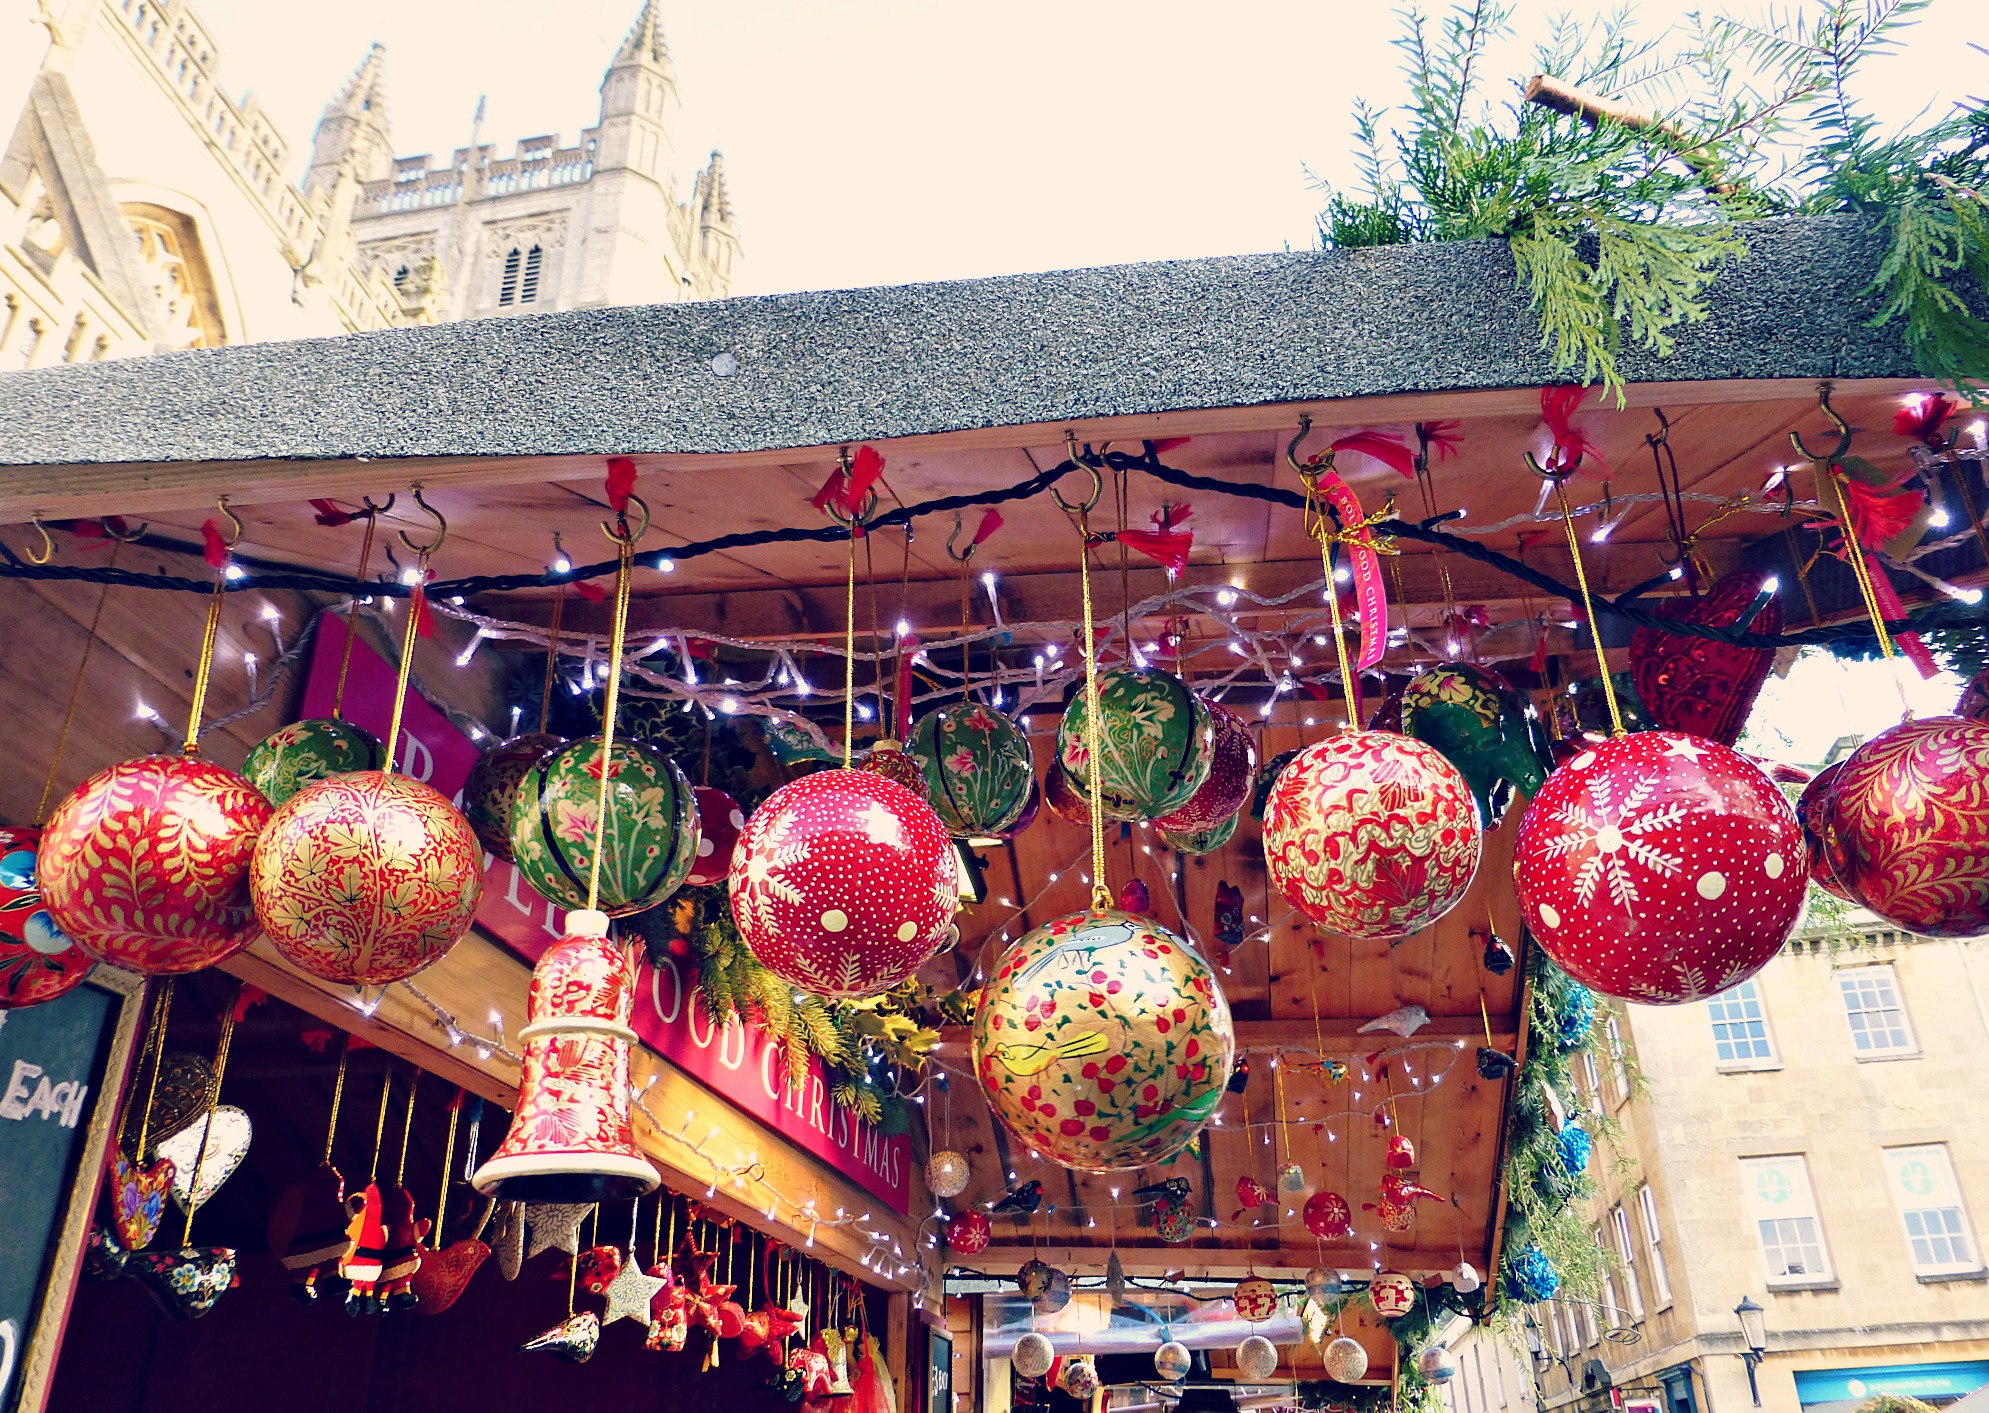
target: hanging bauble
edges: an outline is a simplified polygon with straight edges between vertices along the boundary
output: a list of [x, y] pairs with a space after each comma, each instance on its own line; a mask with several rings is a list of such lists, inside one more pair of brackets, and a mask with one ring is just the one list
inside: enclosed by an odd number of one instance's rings
[[1483, 1282], [1477, 1270], [1468, 1262], [1460, 1261], [1447, 1272], [1446, 1279], [1459, 1294], [1470, 1294], [1480, 1289]]
[[1164, 842], [1179, 853], [1192, 856], [1200, 856], [1216, 852], [1226, 846], [1235, 835], [1241, 811], [1203, 830], [1182, 833], [1167, 829], [1160, 830]]
[[1368, 1369], [1369, 1361], [1365, 1348], [1357, 1341], [1344, 1334], [1333, 1339], [1326, 1347], [1323, 1353], [1324, 1368], [1331, 1379], [1341, 1383], [1354, 1383], [1364, 1377]]
[[[1212, 761], [1213, 727], [1205, 703], [1178, 678], [1158, 669], [1119, 669], [1098, 673], [1099, 728], [1098, 737], [1100, 796], [1107, 817], [1124, 820], [1154, 819], [1183, 808], [1207, 779]], [[1086, 695], [1080, 690], [1064, 714], [1058, 737], [1059, 759], [1074, 781], [1089, 794]]]
[[1125, 1304], [1127, 1281], [1122, 1261], [1115, 1249], [1108, 1256], [1105, 1270], [1104, 1285], [1110, 1303], [1115, 1306]]
[[1810, 869], [1810, 881], [1831, 895], [1845, 901], [1856, 901], [1837, 877], [1821, 827], [1826, 815], [1825, 802], [1843, 765], [1841, 761], [1821, 769], [1808, 783], [1795, 804], [1795, 812], [1805, 843]]
[[386, 761], [381, 741], [371, 733], [348, 722], [333, 718], [304, 719], [282, 726], [250, 750], [241, 773], [277, 808], [300, 790], [337, 773], [379, 770]]
[[1504, 1286], [1507, 1296], [1521, 1303], [1535, 1303], [1551, 1298], [1559, 1288], [1560, 1278], [1552, 1263], [1538, 1245], [1530, 1244], [1521, 1251], [1508, 1257], [1505, 1262]]
[[1464, 776], [1434, 748], [1408, 736], [1365, 731], [1339, 733], [1307, 747], [1279, 778], [1268, 801], [1263, 836], [1265, 857], [1273, 881], [1288, 902], [1318, 926], [1364, 940], [1394, 940], [1412, 935], [1445, 914], [1463, 898], [1478, 865], [1481, 849], [1480, 814]]
[[1052, 813], [1064, 822], [1081, 827], [1088, 827], [1090, 816], [1084, 784], [1072, 778], [1059, 762], [1052, 761], [1043, 778], [1041, 789], [1043, 802]]
[[[640, 741], [617, 737], [606, 765], [607, 785], [597, 908], [611, 917], [629, 916], [665, 901], [682, 885], [696, 856], [699, 836], [694, 794], [678, 767], [667, 756]], [[515, 866], [527, 882], [550, 902], [567, 909], [587, 908], [590, 876], [602, 798], [603, 742], [599, 736], [577, 740], [548, 753], [528, 769], [512, 801], [511, 832]]]
[[[1599, 737], [1614, 729], [1601, 679], [1597, 676], [1579, 679], [1571, 684], [1562, 703], [1565, 707], [1562, 745], [1578, 748], [1587, 743], [1582, 739], [1584, 732], [1594, 733]], [[1637, 692], [1633, 674], [1626, 671], [1611, 674], [1610, 681], [1624, 729], [1633, 733], [1657, 728], [1658, 724]]]
[[943, 1149], [933, 1153], [925, 1166], [925, 1177], [928, 1188], [935, 1197], [951, 1198], [965, 1191], [970, 1181], [970, 1167], [965, 1156], [955, 1150]]
[[1384, 1319], [1394, 1319], [1408, 1313], [1415, 1304], [1415, 1285], [1406, 1274], [1385, 1270], [1377, 1273], [1370, 1281], [1369, 1299], [1377, 1313]]
[[1099, 1376], [1091, 1358], [1081, 1356], [1065, 1360], [1058, 1385], [1064, 1393], [1078, 1400], [1089, 1400], [1100, 1386]]
[[1033, 1258], [1019, 1266], [1016, 1276], [1018, 1290], [1024, 1299], [1035, 1301], [1049, 1291], [1056, 1269], [1039, 1258]]
[[1500, 819], [1515, 792], [1531, 799], [1547, 776], [1531, 744], [1524, 700], [1499, 674], [1474, 664], [1448, 661], [1425, 671], [1409, 683], [1402, 698], [1402, 731], [1437, 748], [1468, 780], [1486, 822]]
[[54, 999], [81, 984], [94, 965], [93, 959], [74, 944], [43, 906], [37, 878], [37, 854], [42, 832], [36, 828], [0, 826], [0, 1010], [25, 1007]]
[[1157, 1200], [1152, 1207], [1151, 1218], [1155, 1233], [1163, 1240], [1170, 1243], [1178, 1243], [1188, 1240], [1196, 1231], [1196, 1221], [1193, 1208], [1187, 1199], [1169, 1199]]
[[923, 801], [929, 801], [929, 792], [924, 769], [919, 759], [905, 751], [896, 739], [885, 738], [878, 741], [854, 763], [854, 769], [870, 772], [898, 784]]
[[685, 880], [686, 886], [705, 887], [723, 883], [729, 875], [730, 864], [737, 841], [745, 826], [745, 816], [737, 802], [726, 792], [707, 786], [695, 787], [694, 795], [699, 822], [699, 833], [696, 854]]
[[1576, 980], [1607, 996], [1649, 1004], [1678, 1004], [1713, 995], [1753, 975], [1781, 948], [1801, 916], [1809, 872], [1800, 827], [1783, 794], [1752, 761], [1723, 746], [1673, 732], [1649, 731], [1605, 740], [1579, 753], [1550, 777], [1522, 818], [1514, 858], [1514, 882], [1528, 927], [1553, 959]]
[[1070, 1275], [1066, 1271], [1052, 1268], [1046, 1289], [1031, 1301], [1035, 1309], [1041, 1314], [1055, 1314], [1067, 1307], [1071, 1301], [1073, 1292]]
[[1302, 1221], [1309, 1232], [1322, 1239], [1339, 1240], [1349, 1237], [1353, 1230], [1351, 1208], [1345, 1197], [1337, 1193], [1323, 1189], [1308, 1198], [1302, 1209]]
[[1272, 1341], [1262, 1335], [1250, 1335], [1241, 1341], [1235, 1351], [1236, 1365], [1240, 1378], [1252, 1382], [1261, 1382], [1271, 1379], [1276, 1372], [1279, 1361], [1279, 1351]]
[[1244, 1320], [1255, 1323], [1273, 1318], [1277, 1314], [1278, 1301], [1277, 1292], [1271, 1281], [1261, 1276], [1252, 1275], [1238, 1281], [1233, 1292], [1233, 1301], [1237, 1315]]
[[1014, 821], [1004, 829], [995, 832], [994, 837], [1006, 840], [1015, 838], [1032, 826], [1040, 814], [1044, 799], [1042, 787], [1032, 779], [1023, 808]]
[[482, 853], [468, 821], [436, 789], [403, 775], [368, 770], [337, 775], [299, 789], [271, 818], [256, 846], [249, 875], [256, 912], [271, 943], [288, 960], [314, 977], [353, 986], [379, 986], [413, 975], [440, 958], [468, 933], [483, 892]]
[[1186, 1346], [1178, 1341], [1169, 1339], [1158, 1348], [1154, 1355], [1154, 1365], [1157, 1376], [1164, 1380], [1173, 1381], [1183, 1378], [1192, 1366], [1192, 1354]]
[[55, 810], [43, 833], [37, 866], [43, 901], [55, 924], [93, 958], [148, 975], [180, 974], [212, 965], [248, 945], [259, 931], [249, 895], [249, 863], [258, 835], [272, 813], [268, 801], [244, 777], [197, 757], [155, 755], [113, 765], [86, 780]]
[[1417, 1370], [1428, 1383], [1438, 1385], [1450, 1382], [1455, 1376], [1458, 1368], [1455, 1357], [1446, 1345], [1437, 1344], [1424, 1349], [1417, 1358]]
[[1294, 1200], [1306, 1192], [1307, 1182], [1303, 1169], [1297, 1162], [1287, 1162], [1279, 1167], [1276, 1177], [1277, 1193], [1286, 1200]]
[[1384, 676], [1384, 694], [1381, 702], [1370, 716], [1366, 724], [1368, 730], [1395, 732], [1401, 734], [1409, 734], [1404, 725], [1404, 698], [1412, 679]]
[[954, 1254], [972, 1256], [986, 1250], [992, 1239], [992, 1225], [987, 1213], [974, 1209], [970, 1209], [953, 1216], [946, 1225], [945, 1238], [948, 1249]]
[[1339, 1273], [1331, 1268], [1316, 1266], [1307, 1270], [1304, 1276], [1304, 1286], [1307, 1296], [1314, 1301], [1324, 1303], [1340, 1294], [1342, 1285]]
[[790, 782], [771, 795], [750, 818], [736, 848], [729, 883], [732, 909], [743, 938], [758, 961], [788, 983], [819, 995], [846, 998], [876, 995], [910, 978], [948, 939], [959, 904], [958, 865], [952, 840], [932, 808], [903, 787], [866, 771], [828, 770]]
[[998, 837], [1018, 824], [1034, 784], [1032, 757], [1026, 733], [1008, 717], [977, 702], [967, 701], [944, 706], [919, 719], [906, 743], [905, 754], [921, 766], [927, 799], [955, 838]]
[[1254, 792], [1258, 754], [1255, 738], [1241, 716], [1222, 704], [1203, 699], [1213, 730], [1208, 776], [1185, 805], [1152, 821], [1167, 835], [1192, 834], [1208, 831], [1227, 821], [1230, 825]]
[[983, 992], [974, 1025], [973, 1059], [991, 1108], [1020, 1143], [1066, 1167], [1097, 1173], [1157, 1163], [1182, 1150], [1211, 1119], [1226, 1089], [1234, 1056], [1234, 1035], [1227, 1003], [1206, 963], [1179, 938], [1145, 918], [1118, 911], [1069, 913], [1028, 933], [1001, 955]]
[[1292, 748], [1270, 757], [1259, 770], [1250, 805], [1250, 812], [1253, 819], [1260, 823], [1264, 821], [1270, 793], [1279, 779], [1300, 753], [1299, 748]]
[[1958, 700], [1953, 715], [1969, 720], [1980, 720], [1989, 719], [1989, 668], [1974, 676], [1966, 685]]
[[1826, 798], [1822, 828], [1835, 877], [1856, 900], [1891, 924], [1924, 936], [1971, 937], [1989, 930], [1989, 723], [1938, 716], [1893, 727], [1857, 748], [1845, 761]]
[[[1628, 669], [1657, 727], [1732, 746], [1738, 739], [1775, 659], [1775, 649], [1749, 647], [1639, 626], [1632, 637]], [[1780, 599], [1764, 591], [1769, 575], [1762, 569], [1743, 569], [1722, 577], [1701, 597], [1669, 600], [1658, 608], [1659, 615], [1689, 623], [1769, 634], [1780, 633], [1784, 621]]]
[[1563, 1166], [1569, 1174], [1578, 1174], [1586, 1170], [1592, 1152], [1592, 1141], [1586, 1132], [1579, 1124], [1570, 1124], [1563, 1128], [1557, 1136], [1560, 1157]]
[[562, 737], [544, 732], [522, 734], [487, 748], [473, 766], [462, 788], [463, 812], [486, 851], [507, 862], [513, 859], [511, 823], [514, 800], [527, 772], [553, 750], [567, 743]]
[[1056, 1357], [1054, 1346], [1047, 1336], [1031, 1330], [1018, 1338], [1011, 1354], [1011, 1363], [1016, 1374], [1024, 1378], [1040, 1378], [1048, 1373]]

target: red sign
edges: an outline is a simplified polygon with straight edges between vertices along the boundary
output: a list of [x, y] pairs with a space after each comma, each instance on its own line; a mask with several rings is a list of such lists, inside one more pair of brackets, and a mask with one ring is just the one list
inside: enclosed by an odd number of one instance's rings
[[[822, 1065], [811, 1057], [804, 1090], [788, 1087], [782, 1043], [737, 1019], [715, 1027], [696, 1005], [694, 981], [667, 958], [662, 966], [640, 963], [631, 1025], [651, 1050], [762, 1124], [846, 1176], [902, 1215], [909, 1207], [911, 1148], [908, 1135], [887, 1136], [832, 1102]], [[485, 894], [476, 921], [481, 929], [532, 963], [561, 935], [564, 913], [534, 892], [513, 865], [486, 856]], [[480, 750], [441, 712], [411, 691], [406, 702], [397, 759], [407, 775], [430, 784], [456, 802]], [[363, 639], [354, 645], [344, 699], [344, 718], [383, 737], [390, 721], [396, 673]], [[301, 706], [305, 717], [330, 716], [346, 631], [344, 620], [328, 615], [321, 621]]]

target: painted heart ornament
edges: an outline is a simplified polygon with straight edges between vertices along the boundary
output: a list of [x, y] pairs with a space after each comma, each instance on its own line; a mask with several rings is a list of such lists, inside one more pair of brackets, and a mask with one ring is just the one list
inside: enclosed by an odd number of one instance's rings
[[[1632, 637], [1629, 669], [1639, 694], [1659, 727], [1732, 746], [1738, 739], [1773, 664], [1774, 649], [1747, 647], [1639, 626]], [[1783, 625], [1782, 603], [1766, 590], [1766, 572], [1749, 568], [1722, 577], [1702, 598], [1673, 600], [1658, 610], [1665, 617], [1713, 627], [1748, 627], [1757, 632], [1778, 633]]]
[[175, 1164], [169, 1158], [161, 1158], [148, 1165], [135, 1164], [120, 1151], [114, 1159], [112, 1168], [113, 1220], [121, 1244], [127, 1251], [136, 1251], [148, 1245], [156, 1234], [164, 1213], [166, 1199], [174, 1184]]
[[246, 1112], [232, 1105], [218, 1106], [207, 1121], [198, 1120], [156, 1146], [160, 1157], [172, 1164], [172, 1198], [181, 1211], [198, 1211], [233, 1174], [247, 1155], [252, 1136], [252, 1124]]

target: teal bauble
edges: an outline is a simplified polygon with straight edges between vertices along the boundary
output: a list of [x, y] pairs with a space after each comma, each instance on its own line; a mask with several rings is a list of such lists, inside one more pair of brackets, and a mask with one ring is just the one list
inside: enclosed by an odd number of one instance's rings
[[[670, 757], [639, 741], [617, 738], [605, 766], [607, 789], [597, 908], [613, 917], [637, 913], [665, 901], [683, 884], [698, 854], [699, 824], [693, 789]], [[547, 900], [566, 909], [586, 908], [605, 765], [601, 737], [587, 737], [547, 753], [524, 773], [512, 803], [510, 832], [514, 863], [527, 882]]]
[[302, 789], [336, 774], [382, 769], [386, 755], [379, 739], [364, 729], [338, 719], [320, 718], [297, 721], [281, 727], [250, 750], [241, 773], [277, 808]]
[[917, 721], [904, 750], [922, 766], [928, 799], [951, 835], [964, 838], [999, 836], [1014, 826], [1024, 813], [1033, 783], [1033, 762], [1026, 733], [1004, 714], [977, 702], [964, 701], [939, 708]]

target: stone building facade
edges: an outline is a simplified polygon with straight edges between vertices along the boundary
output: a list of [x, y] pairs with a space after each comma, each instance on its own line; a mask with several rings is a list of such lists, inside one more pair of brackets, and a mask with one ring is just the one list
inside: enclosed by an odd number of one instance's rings
[[0, 0], [0, 118], [13, 114], [0, 155], [0, 371], [182, 348], [321, 335], [513, 313], [717, 297], [730, 293], [742, 252], [718, 153], [680, 190], [674, 145], [679, 91], [655, 0], [647, 0], [602, 78], [600, 120], [568, 146], [555, 136], [525, 138], [508, 158], [475, 135], [446, 162], [394, 155], [385, 50], [376, 44], [324, 112], [308, 154], [296, 153], [249, 97], [237, 102], [221, 88], [218, 45], [184, 0]]

